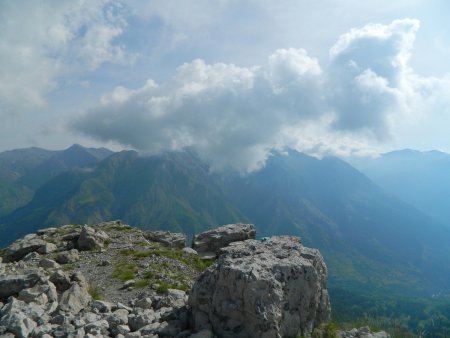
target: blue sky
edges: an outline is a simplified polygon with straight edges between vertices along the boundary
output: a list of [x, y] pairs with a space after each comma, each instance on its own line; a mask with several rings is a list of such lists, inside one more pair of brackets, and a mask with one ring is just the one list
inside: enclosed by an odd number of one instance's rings
[[191, 146], [216, 168], [232, 166], [243, 171], [253, 170], [263, 164], [271, 149], [290, 147], [315, 155], [358, 155], [403, 148], [450, 150], [448, 132], [450, 125], [450, 23], [446, 17], [450, 9], [449, 1], [401, 1], [247, 0], [55, 1], [28, 1], [0, 0], [0, 151], [31, 146], [60, 149], [76, 142], [90, 146], [106, 146], [114, 149], [133, 148], [147, 154]]

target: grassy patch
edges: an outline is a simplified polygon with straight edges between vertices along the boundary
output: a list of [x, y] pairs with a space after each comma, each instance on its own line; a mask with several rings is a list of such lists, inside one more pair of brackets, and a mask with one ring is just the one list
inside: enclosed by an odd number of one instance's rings
[[118, 252], [123, 256], [133, 257], [135, 259], [139, 259], [152, 256], [156, 256], [165, 257], [170, 259], [177, 260], [194, 269], [200, 272], [203, 271], [214, 263], [214, 260], [203, 260], [198, 256], [184, 253], [181, 249], [170, 249], [158, 246], [143, 251], [132, 249], [123, 249]]
[[81, 227], [76, 225], [72, 225], [72, 226], [65, 228], [57, 228], [57, 230], [55, 232], [56, 235], [63, 236], [73, 233], [76, 231], [81, 229]]
[[148, 271], [144, 273], [144, 279], [152, 279], [154, 276], [154, 274], [150, 271]]
[[[179, 249], [171, 249], [155, 243], [147, 243], [145, 248], [141, 247], [138, 242], [133, 248], [120, 249], [119, 254], [128, 261], [131, 259], [136, 261], [136, 263], [130, 263], [120, 262], [116, 264], [113, 276], [123, 281], [131, 279], [136, 279], [135, 287], [142, 288], [152, 284], [160, 284], [156, 292], [161, 293], [166, 292], [168, 288], [183, 290], [189, 290], [191, 282], [187, 276], [178, 269], [179, 264], [174, 264], [173, 260], [180, 262], [187, 267], [198, 272], [202, 272], [214, 263], [214, 260], [202, 260], [199, 256], [186, 253]], [[164, 257], [168, 260], [160, 259], [158, 263], [154, 262], [150, 262], [150, 270], [137, 280], [137, 274], [138, 270], [137, 265], [139, 260], [152, 256], [155, 257]], [[156, 278], [155, 274], [161, 277]]]
[[215, 263], [213, 259], [203, 260], [199, 258], [201, 257], [195, 256], [195, 260], [193, 262], [194, 266], [196, 267], [198, 271], [202, 272]]
[[148, 271], [144, 273], [143, 278], [135, 282], [137, 283], [134, 285], [138, 288], [140, 288], [147, 287], [153, 280], [154, 282], [154, 276], [153, 272], [149, 271]]
[[141, 279], [137, 281], [136, 280], [135, 287], [138, 288], [143, 288], [148, 286], [149, 284], [150, 286], [151, 280], [147, 279]]
[[339, 329], [339, 324], [335, 322], [328, 322], [330, 323], [323, 324], [321, 325], [313, 331], [312, 336], [314, 338], [338, 338], [340, 327]]
[[136, 264], [124, 262], [120, 262], [116, 263], [115, 268], [112, 274], [112, 277], [118, 279], [122, 281], [126, 281], [132, 279], [134, 279], [137, 272], [138, 272], [138, 268]]
[[166, 292], [169, 289], [176, 289], [184, 291], [187, 291], [189, 288], [190, 287], [184, 284], [173, 284], [162, 282], [161, 282], [156, 290], [156, 291], [158, 294], [162, 294]]
[[75, 264], [73, 263], [70, 263], [62, 265], [62, 270], [67, 272], [69, 271], [73, 271], [75, 268]]
[[102, 294], [101, 293], [99, 288], [95, 287], [90, 287], [88, 290], [88, 292], [91, 296], [93, 300], [102, 300], [103, 298]]

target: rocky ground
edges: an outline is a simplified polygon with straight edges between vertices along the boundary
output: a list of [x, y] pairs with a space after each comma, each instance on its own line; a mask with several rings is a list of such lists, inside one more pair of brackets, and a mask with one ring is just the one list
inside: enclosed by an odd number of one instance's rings
[[[58, 228], [44, 229], [20, 239], [1, 251], [0, 270], [0, 337], [117, 337], [121, 338], [144, 337], [210, 338], [217, 337], [280, 337], [314, 333], [318, 337], [327, 337], [326, 323], [330, 312], [326, 283], [326, 268], [319, 251], [302, 247], [298, 237], [276, 237], [263, 241], [255, 241], [254, 225], [237, 224], [220, 227], [194, 237], [193, 245], [197, 250], [185, 247], [185, 235], [165, 232], [146, 232], [115, 221], [89, 226], [68, 225]], [[372, 334], [367, 328], [340, 333], [341, 337], [385, 338], [385, 333]]]

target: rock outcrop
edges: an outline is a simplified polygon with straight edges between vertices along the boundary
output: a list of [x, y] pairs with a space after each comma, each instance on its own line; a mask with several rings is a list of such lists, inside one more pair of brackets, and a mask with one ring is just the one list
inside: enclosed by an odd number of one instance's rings
[[202, 256], [206, 258], [215, 258], [219, 253], [221, 248], [228, 246], [232, 242], [242, 241], [255, 238], [256, 231], [253, 224], [246, 224], [239, 223], [235, 224], [228, 224], [193, 236], [192, 248], [198, 252]]
[[279, 237], [263, 242], [250, 239], [255, 237], [254, 225], [245, 224], [229, 225], [198, 235], [195, 248], [203, 253], [211, 251], [219, 257], [214, 266], [202, 273], [209, 263], [202, 260], [194, 249], [184, 247], [185, 238], [176, 234], [158, 232], [152, 234], [115, 221], [89, 226], [67, 225], [62, 227], [43, 229], [12, 244], [3, 251], [4, 257], [0, 261], [0, 337], [118, 337], [122, 338], [143, 337], [209, 338], [228, 337], [269, 337], [288, 336], [295, 332], [310, 332], [311, 328], [328, 318], [329, 312], [328, 296], [325, 284], [326, 268], [318, 251], [303, 247], [297, 238]]
[[[4, 255], [0, 261], [0, 337], [7, 337], [188, 337], [194, 332], [188, 327], [187, 295], [184, 290], [189, 288], [200, 273], [199, 267], [200, 259], [191, 253], [182, 251], [178, 235], [172, 243], [148, 241], [144, 231], [116, 222], [108, 222], [90, 226], [67, 225], [60, 228], [42, 229], [15, 242], [3, 251]], [[94, 301], [93, 296], [105, 299]]]
[[83, 226], [79, 237], [77, 242], [79, 250], [92, 250], [100, 247], [101, 249], [104, 245], [104, 243], [109, 237], [104, 231], [87, 226]]
[[3, 258], [3, 262], [10, 262], [17, 261], [21, 259], [31, 252], [35, 252], [44, 247], [47, 243], [35, 234], [30, 234], [19, 240], [10, 245], [6, 250], [5, 256]]
[[216, 263], [202, 274], [195, 284], [190, 294], [188, 303], [192, 310], [195, 329], [199, 330], [211, 328], [220, 337], [253, 337], [257, 338], [288, 337], [311, 333], [314, 327], [328, 320], [330, 315], [330, 305], [326, 284], [327, 270], [322, 257], [318, 250], [307, 248], [301, 244], [298, 237], [274, 237], [266, 241], [249, 240], [233, 243], [220, 250], [221, 254]]

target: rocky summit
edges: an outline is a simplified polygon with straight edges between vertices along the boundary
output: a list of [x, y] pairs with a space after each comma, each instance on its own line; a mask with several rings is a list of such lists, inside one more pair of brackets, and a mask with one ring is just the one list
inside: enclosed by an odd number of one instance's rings
[[189, 304], [194, 314], [194, 326], [199, 330], [209, 326], [221, 337], [259, 337], [263, 338], [278, 337], [296, 337], [301, 334], [310, 334], [315, 326], [330, 319], [330, 305], [326, 284], [327, 268], [318, 250], [310, 249], [303, 246], [297, 237], [282, 236], [268, 239], [264, 241], [250, 240], [233, 243], [229, 246], [221, 249], [221, 254], [213, 267], [204, 272], [195, 284], [189, 296]]
[[197, 238], [205, 252], [213, 252], [216, 260], [206, 260], [192, 248], [184, 247], [185, 235], [161, 231], [148, 232], [114, 221], [89, 226], [69, 225], [39, 230], [34, 234], [30, 234], [1, 250], [0, 271], [0, 337], [117, 337], [121, 338], [144, 337], [210, 338], [217, 337], [294, 337], [300, 334], [309, 334], [329, 319], [330, 308], [326, 284], [327, 270], [319, 251], [302, 246], [298, 237], [277, 237], [255, 240], [254, 226], [247, 224], [233, 224], [211, 230]]

